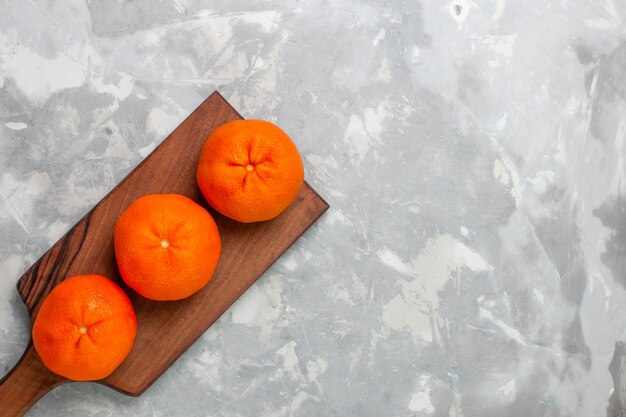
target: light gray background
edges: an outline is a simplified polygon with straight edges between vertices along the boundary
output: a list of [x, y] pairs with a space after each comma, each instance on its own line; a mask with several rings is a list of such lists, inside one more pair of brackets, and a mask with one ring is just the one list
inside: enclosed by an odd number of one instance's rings
[[293, 136], [305, 160], [306, 178], [331, 204], [331, 210], [270, 269], [171, 369], [140, 398], [128, 398], [96, 384], [74, 384], [58, 388], [38, 403], [28, 416], [464, 416], [619, 416], [626, 405], [626, 7], [624, 0], [453, 0], [212, 1], [6, 0], [0, 2], [0, 376], [16, 363], [28, 340], [29, 324], [14, 285], [25, 269], [120, 180], [216, 88], [245, 116], [273, 120]]

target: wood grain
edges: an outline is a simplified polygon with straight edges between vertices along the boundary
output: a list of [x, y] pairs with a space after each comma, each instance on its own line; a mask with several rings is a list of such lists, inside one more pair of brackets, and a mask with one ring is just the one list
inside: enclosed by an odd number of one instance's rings
[[[44, 298], [56, 284], [70, 276], [89, 273], [101, 274], [118, 282], [128, 293], [136, 310], [138, 321], [138, 333], [136, 342], [129, 356], [113, 374], [100, 382], [126, 394], [139, 396], [302, 234], [328, 209], [327, 204], [306, 182], [294, 203], [278, 217], [266, 222], [247, 224], [238, 223], [216, 213], [207, 206], [196, 184], [195, 171], [201, 147], [208, 135], [219, 125], [242, 117], [216, 91], [190, 115], [175, 131], [34, 264], [18, 282], [18, 290], [33, 320]], [[123, 284], [116, 266], [113, 248], [113, 227], [121, 212], [140, 196], [154, 193], [178, 193], [189, 197], [209, 210], [216, 220], [222, 240], [222, 254], [214, 277], [206, 287], [191, 297], [177, 302], [155, 302], [139, 296]], [[44, 375], [49, 371], [39, 368], [43, 384], [49, 389], [64, 382], [56, 376]], [[15, 370], [0, 383], [0, 406], [7, 401], [7, 381]], [[20, 364], [32, 367], [36, 354], [30, 346]], [[26, 383], [22, 378], [19, 383]]]
[[28, 348], [16, 366], [4, 377], [0, 383], [0, 416], [7, 417], [22, 416], [41, 398], [48, 392], [54, 388], [67, 382], [67, 380], [47, 370], [31, 343]]

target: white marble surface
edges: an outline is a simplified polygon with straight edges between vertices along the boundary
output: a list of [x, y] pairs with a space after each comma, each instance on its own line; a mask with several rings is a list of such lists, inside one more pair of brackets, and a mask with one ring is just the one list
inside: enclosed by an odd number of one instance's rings
[[273, 120], [293, 136], [303, 154], [307, 180], [331, 203], [331, 210], [151, 388], [139, 398], [128, 398], [96, 384], [71, 384], [55, 390], [38, 403], [28, 416], [457, 416], [624, 416], [626, 405], [626, 4], [624, 0], [453, 0], [337, 0], [215, 1], [0, 0], [0, 376], [15, 364], [28, 340], [29, 324], [14, 285], [25, 269], [138, 163], [215, 88], [246, 116]]

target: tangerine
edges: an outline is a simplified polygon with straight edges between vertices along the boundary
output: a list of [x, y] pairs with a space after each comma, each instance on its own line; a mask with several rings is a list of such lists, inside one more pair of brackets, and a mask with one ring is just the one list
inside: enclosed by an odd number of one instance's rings
[[217, 227], [211, 215], [202, 207], [187, 197], [176, 194], [154, 194], [139, 198], [124, 211], [116, 223], [114, 231], [114, 248], [120, 274], [126, 283], [144, 297], [155, 300], [179, 300], [194, 294], [207, 284], [214, 273], [221, 251], [221, 241]]
[[68, 278], [57, 285], [44, 300], [34, 322], [32, 333], [35, 348], [43, 362], [50, 370], [69, 379], [77, 381], [89, 381], [105, 378], [119, 366], [129, 353], [133, 345], [137, 329], [137, 322], [133, 306], [124, 291], [110, 279], [99, 275], [82, 275]]
[[204, 196], [211, 206], [224, 215], [240, 222], [248, 223], [272, 219], [285, 210], [297, 196], [303, 184], [304, 178], [304, 167], [297, 147], [285, 132], [270, 122], [259, 120], [235, 120], [227, 123], [217, 128], [207, 139], [202, 150], [196, 175], [198, 184]]

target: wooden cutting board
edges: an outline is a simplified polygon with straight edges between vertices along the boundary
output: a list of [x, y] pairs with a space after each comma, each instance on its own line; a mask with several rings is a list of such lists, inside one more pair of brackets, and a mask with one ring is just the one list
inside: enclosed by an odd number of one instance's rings
[[[196, 184], [195, 173], [200, 150], [207, 136], [218, 126], [241, 117], [217, 91], [204, 102], [158, 147], [36, 262], [18, 281], [17, 289], [33, 321], [43, 300], [55, 285], [73, 275], [96, 273], [113, 279], [125, 289], [134, 305], [138, 321], [137, 338], [131, 353], [113, 374], [99, 382], [128, 395], [140, 395], [237, 299], [300, 236], [328, 209], [328, 205], [306, 182], [297, 198], [288, 209], [275, 219], [265, 222], [242, 224], [220, 215], [208, 207]], [[119, 215], [138, 197], [155, 193], [178, 193], [189, 197], [209, 210], [216, 220], [222, 240], [222, 254], [214, 276], [208, 285], [196, 294], [182, 301], [158, 302], [143, 298], [124, 285], [117, 270], [113, 247], [113, 227]], [[22, 416], [39, 399], [53, 388], [70, 381], [47, 370], [39, 358], [31, 342], [19, 362], [0, 383], [0, 413], [3, 417]]]

